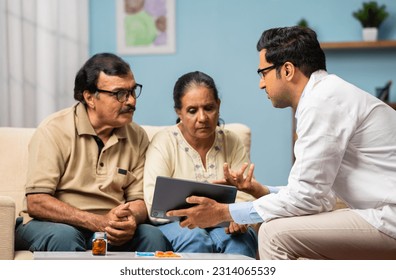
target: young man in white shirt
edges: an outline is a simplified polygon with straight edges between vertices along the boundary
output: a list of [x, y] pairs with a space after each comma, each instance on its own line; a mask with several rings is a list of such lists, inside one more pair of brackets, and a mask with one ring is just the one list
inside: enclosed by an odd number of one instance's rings
[[[274, 107], [279, 108], [292, 107], [296, 112], [296, 131], [298, 138], [295, 144], [295, 162], [290, 173], [287, 186], [272, 190], [253, 179], [254, 165], [249, 166], [248, 176], [242, 176], [248, 164], [238, 171], [232, 171], [225, 165], [225, 182], [235, 185], [240, 189], [255, 195], [256, 201], [226, 205], [201, 197], [190, 197], [187, 201], [198, 205], [189, 209], [171, 211], [169, 215], [188, 216], [180, 223], [187, 228], [204, 227], [224, 221], [234, 221], [240, 224], [263, 222], [259, 232], [259, 250], [261, 259], [295, 259], [299, 258], [322, 259], [396, 259], [396, 112], [386, 104], [364, 91], [334, 75], [326, 73], [325, 55], [313, 30], [296, 26], [268, 30], [263, 33], [257, 45], [260, 60], [258, 72], [260, 76], [260, 88], [265, 89]], [[346, 209], [333, 211], [337, 196], [350, 207]]]

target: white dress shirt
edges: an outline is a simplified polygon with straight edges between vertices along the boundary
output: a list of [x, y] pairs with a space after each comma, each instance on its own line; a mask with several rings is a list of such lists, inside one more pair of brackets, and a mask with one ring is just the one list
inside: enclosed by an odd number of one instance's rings
[[324, 71], [317, 71], [311, 75], [299, 102], [295, 116], [297, 121], [296, 132], [298, 136], [294, 150], [296, 159], [289, 176], [287, 186], [274, 193], [262, 197], [251, 203], [244, 203], [239, 206], [235, 204], [230, 205], [230, 213], [237, 223], [253, 223], [261, 221], [268, 221], [275, 218], [313, 214], [333, 210], [337, 196], [364, 218], [369, 223], [387, 235], [396, 238], [396, 111], [375, 97], [334, 75], [330, 75]]

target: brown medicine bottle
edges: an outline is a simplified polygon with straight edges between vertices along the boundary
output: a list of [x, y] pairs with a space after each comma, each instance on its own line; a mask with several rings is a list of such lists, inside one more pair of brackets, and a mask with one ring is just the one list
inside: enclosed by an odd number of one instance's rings
[[106, 255], [107, 251], [107, 237], [105, 232], [95, 232], [94, 235], [92, 242], [92, 254], [95, 255]]

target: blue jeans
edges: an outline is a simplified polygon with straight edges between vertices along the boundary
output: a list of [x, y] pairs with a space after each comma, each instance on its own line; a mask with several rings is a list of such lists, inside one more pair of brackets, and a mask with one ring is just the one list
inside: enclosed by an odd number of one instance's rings
[[[92, 249], [92, 242], [93, 232], [87, 230], [74, 227], [66, 224], [35, 220], [35, 219], [23, 225], [21, 217], [18, 217], [16, 222], [15, 241], [15, 250], [44, 251], [84, 251]], [[169, 242], [157, 227], [147, 224], [140, 224], [137, 228], [135, 234], [131, 240], [120, 246], [114, 246], [108, 244], [108, 251], [139, 251], [148, 252], [173, 250]]]
[[257, 251], [257, 234], [250, 226], [246, 233], [233, 235], [229, 234], [226, 234], [224, 228], [220, 227], [204, 229], [197, 228], [191, 229], [180, 227], [179, 222], [172, 222], [166, 224], [158, 225], [159, 228], [171, 243], [175, 252], [189, 252], [212, 253], [219, 253], [240, 254], [255, 258]]

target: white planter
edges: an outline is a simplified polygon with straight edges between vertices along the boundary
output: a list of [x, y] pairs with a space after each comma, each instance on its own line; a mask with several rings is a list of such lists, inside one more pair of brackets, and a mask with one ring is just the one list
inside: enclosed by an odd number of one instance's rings
[[368, 28], [363, 28], [362, 33], [363, 37], [363, 41], [377, 41], [378, 35], [378, 29], [374, 27], [370, 27]]

